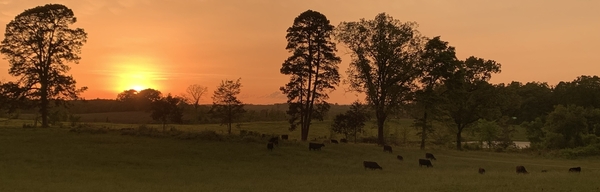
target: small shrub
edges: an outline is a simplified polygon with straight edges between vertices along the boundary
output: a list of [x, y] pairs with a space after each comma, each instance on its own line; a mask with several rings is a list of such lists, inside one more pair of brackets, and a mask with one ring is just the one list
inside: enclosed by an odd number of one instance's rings
[[214, 131], [212, 130], [205, 130], [198, 133], [197, 132], [198, 137], [197, 137], [198, 139], [207, 140], [220, 141], [222, 140], [221, 136]]
[[464, 143], [462, 147], [465, 150], [481, 150], [481, 144], [477, 142], [472, 142], [474, 143]]

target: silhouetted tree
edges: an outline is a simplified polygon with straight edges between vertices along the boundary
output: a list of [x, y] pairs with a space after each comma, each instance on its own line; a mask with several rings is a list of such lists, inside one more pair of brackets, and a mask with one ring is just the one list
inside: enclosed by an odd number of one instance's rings
[[0, 82], [0, 110], [6, 110], [10, 113], [21, 107], [24, 107], [27, 102], [26, 98], [23, 94], [27, 93], [27, 89], [14, 82]]
[[290, 82], [280, 89], [283, 93], [287, 95], [289, 107], [287, 112], [290, 116], [290, 130], [295, 130], [299, 124], [301, 128], [301, 140], [306, 141], [308, 136], [311, 119], [323, 120], [325, 113], [329, 110], [330, 106], [326, 101], [329, 97], [327, 93], [330, 91], [335, 90], [335, 86], [339, 84], [340, 78], [338, 71], [338, 65], [342, 60], [335, 55], [336, 49], [336, 45], [331, 40], [331, 36], [334, 28], [326, 17], [322, 14], [316, 11], [308, 10], [296, 17], [292, 26], [288, 28], [286, 38], [288, 42], [286, 49], [293, 54], [282, 65], [280, 72], [286, 75], [290, 75]]
[[440, 86], [445, 79], [449, 77], [456, 68], [459, 62], [456, 57], [455, 48], [451, 46], [448, 46], [448, 42], [442, 41], [439, 36], [437, 36], [427, 42], [424, 48], [419, 67], [422, 72], [422, 75], [419, 80], [420, 89], [415, 92], [415, 96], [416, 106], [421, 109], [421, 117], [415, 118], [415, 125], [421, 127], [421, 143], [420, 148], [425, 150], [425, 141], [427, 138], [427, 132], [430, 132], [431, 127], [428, 121], [428, 116], [436, 112], [435, 106], [440, 103], [439, 92], [434, 91], [434, 89]]
[[161, 99], [163, 94], [159, 91], [154, 89], [148, 88], [138, 92], [136, 95], [137, 101], [138, 110], [150, 110], [151, 108], [151, 104], [156, 101]]
[[183, 98], [170, 96], [172, 95], [168, 93], [167, 97], [163, 97], [158, 100], [153, 101], [151, 109], [152, 113], [151, 116], [154, 120], [158, 120], [162, 122], [163, 126], [163, 131], [165, 131], [165, 128], [168, 122], [178, 123], [182, 123], [183, 110], [180, 106], [183, 102]]
[[245, 111], [243, 108], [244, 106], [242, 102], [238, 100], [237, 95], [242, 91], [240, 90], [241, 86], [240, 79], [236, 80], [238, 81], [226, 80], [221, 82], [221, 83], [215, 91], [212, 97], [213, 101], [213, 104], [209, 112], [215, 118], [220, 119], [222, 125], [227, 125], [228, 129], [228, 134], [231, 134], [231, 127], [232, 123], [240, 117]]
[[347, 140], [349, 136], [353, 136], [355, 144], [357, 141], [357, 134], [361, 132], [365, 124], [365, 122], [369, 120], [369, 115], [367, 107], [363, 105], [360, 102], [356, 101], [352, 103], [350, 109], [345, 113], [336, 115], [333, 123], [331, 126], [332, 131], [336, 133], [343, 134]]
[[72, 10], [63, 5], [57, 4], [48, 4], [25, 10], [14, 18], [6, 27], [5, 38], [0, 44], [0, 52], [5, 55], [10, 64], [9, 74], [20, 77], [19, 81], [33, 94], [28, 94], [32, 100], [40, 101], [35, 105], [39, 106], [42, 119], [42, 127], [48, 127], [48, 118], [49, 104], [51, 100], [64, 104], [63, 100], [72, 99], [77, 99], [79, 94], [86, 90], [86, 87], [77, 89], [75, 79], [71, 76], [66, 75], [70, 68], [66, 63], [71, 62], [78, 63], [82, 46], [86, 41], [87, 35], [82, 28], [72, 29], [68, 27], [77, 21]]
[[130, 90], [126, 90], [118, 94], [116, 100], [123, 103], [129, 111], [130, 110], [136, 110], [137, 95], [138, 93], [137, 91], [133, 89], [128, 89]]
[[448, 118], [446, 121], [451, 126], [456, 127], [456, 142], [457, 150], [461, 150], [462, 131], [480, 119], [488, 117], [492, 113], [497, 112], [497, 104], [495, 100], [497, 96], [494, 90], [494, 86], [488, 83], [493, 73], [499, 73], [501, 65], [492, 60], [486, 60], [474, 57], [468, 57], [465, 61], [461, 61], [452, 75], [444, 81], [444, 86], [445, 90], [443, 95], [445, 99], [444, 103], [440, 105], [441, 109], [445, 112]]
[[388, 115], [396, 111], [407, 101], [415, 86], [415, 79], [421, 75], [418, 66], [420, 52], [421, 38], [416, 28], [416, 23], [410, 22], [403, 23], [384, 13], [380, 13], [372, 20], [361, 19], [357, 22], [343, 22], [337, 27], [336, 38], [347, 46], [352, 54], [352, 61], [348, 70], [348, 80], [350, 84], [350, 90], [366, 94], [368, 104], [374, 108], [377, 120], [378, 134], [378, 144], [384, 144], [384, 124]]
[[139, 92], [133, 89], [126, 90], [118, 94], [116, 100], [121, 102], [126, 105], [131, 110], [151, 110], [152, 106], [151, 107], [152, 103], [162, 98], [162, 94], [160, 91], [153, 89], [150, 88], [139, 91]]
[[202, 97], [207, 91], [207, 87], [196, 84], [195, 84], [188, 86], [186, 90], [186, 100], [187, 100], [192, 103], [196, 112], [197, 110], [199, 105], [199, 101]]

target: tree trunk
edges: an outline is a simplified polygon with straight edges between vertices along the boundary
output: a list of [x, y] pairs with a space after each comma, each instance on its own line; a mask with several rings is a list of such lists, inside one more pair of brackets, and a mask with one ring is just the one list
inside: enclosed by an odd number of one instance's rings
[[459, 125], [458, 129], [456, 141], [457, 150], [462, 150], [461, 140], [461, 136], [462, 128], [461, 129]]
[[425, 149], [425, 141], [427, 137], [427, 112], [424, 112], [424, 115], [422, 120], [423, 126], [422, 124], [421, 140], [421, 144], [420, 149], [423, 150]]
[[383, 145], [385, 144], [384, 135], [384, 124], [386, 116], [383, 111], [382, 109], [378, 109], [376, 113], [377, 118], [378, 134], [378, 144]]
[[302, 123], [301, 126], [301, 140], [303, 141], [307, 141], [308, 135], [308, 129], [309, 127], [304, 123]]
[[42, 121], [42, 127], [45, 128], [49, 127], [48, 120], [48, 107], [49, 103], [48, 98], [48, 82], [42, 76], [42, 79], [40, 83], [41, 85], [40, 91], [41, 103], [40, 110]]

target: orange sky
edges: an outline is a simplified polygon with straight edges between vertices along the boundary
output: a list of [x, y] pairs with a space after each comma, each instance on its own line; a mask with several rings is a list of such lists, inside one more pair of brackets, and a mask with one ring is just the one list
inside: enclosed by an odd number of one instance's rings
[[[289, 77], [278, 73], [282, 63], [290, 54], [286, 50], [286, 29], [291, 26], [295, 17], [309, 9], [321, 12], [336, 26], [343, 21], [356, 21], [361, 18], [373, 19], [377, 13], [385, 12], [402, 21], [415, 21], [420, 25], [418, 30], [425, 35], [431, 37], [439, 35], [457, 49], [460, 60], [472, 55], [497, 61], [502, 64], [502, 73], [491, 78], [493, 83], [516, 81], [526, 82], [539, 81], [555, 84], [561, 81], [571, 81], [581, 75], [596, 75], [600, 68], [600, 1], [590, 0], [554, 1], [540, 0], [380, 0], [143, 0], [57, 0], [52, 2], [66, 5], [74, 11], [78, 20], [77, 27], [84, 28], [88, 35], [88, 42], [84, 46], [80, 64], [72, 66], [71, 73], [78, 82], [78, 86], [88, 86], [89, 90], [82, 95], [87, 99], [102, 98], [114, 99], [120, 91], [136, 87], [157, 89], [164, 93], [181, 94], [189, 84], [199, 84], [209, 87], [209, 93], [202, 99], [201, 103], [211, 103], [210, 97], [221, 80], [242, 78], [242, 91], [240, 98], [244, 103], [265, 104], [286, 102], [285, 96], [280, 94], [279, 87], [284, 85]], [[51, 2], [42, 0], [0, 0], [0, 30], [3, 36], [6, 24], [26, 9]], [[344, 85], [329, 95], [332, 103], [349, 103], [357, 99], [354, 93], [344, 93]], [[340, 73], [344, 76], [350, 59], [340, 44], [338, 53], [342, 58]], [[8, 74], [9, 63], [5, 60], [0, 60], [0, 80], [13, 80]]]

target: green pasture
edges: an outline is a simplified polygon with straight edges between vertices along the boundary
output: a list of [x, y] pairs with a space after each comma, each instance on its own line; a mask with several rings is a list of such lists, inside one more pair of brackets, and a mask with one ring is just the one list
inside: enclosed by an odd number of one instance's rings
[[[307, 143], [299, 141], [283, 142], [272, 151], [267, 151], [265, 140], [247, 141], [237, 139], [221, 141], [121, 135], [118, 131], [96, 134], [85, 132], [72, 132], [70, 128], [22, 128], [10, 124], [20, 124], [16, 120], [0, 125], [0, 191], [298, 191], [594, 191], [600, 190], [600, 160], [595, 158], [573, 160], [544, 158], [525, 154], [464, 151], [457, 151], [446, 149], [431, 149], [423, 151], [413, 147], [394, 146], [394, 153], [385, 153], [380, 146], [372, 144], [326, 144], [322, 151], [309, 151]], [[271, 133], [289, 133], [282, 122], [244, 124], [242, 128]], [[438, 160], [433, 162], [434, 168], [418, 167], [418, 159], [423, 158], [425, 152], [433, 152]], [[377, 161], [384, 170], [366, 170], [361, 166], [364, 160]], [[217, 125], [177, 127], [183, 129], [198, 130], [225, 129]], [[514, 172], [517, 165], [524, 165], [531, 174], [519, 175]], [[568, 167], [581, 166], [583, 171], [579, 173], [567, 173]], [[110, 124], [114, 129], [132, 127], [138, 125]], [[488, 171], [483, 175], [476, 173], [480, 166]], [[404, 161], [397, 160], [395, 155], [403, 155]], [[329, 133], [322, 130], [314, 135]], [[545, 174], [540, 170], [549, 170]], [[96, 127], [101, 125], [90, 124]]]

